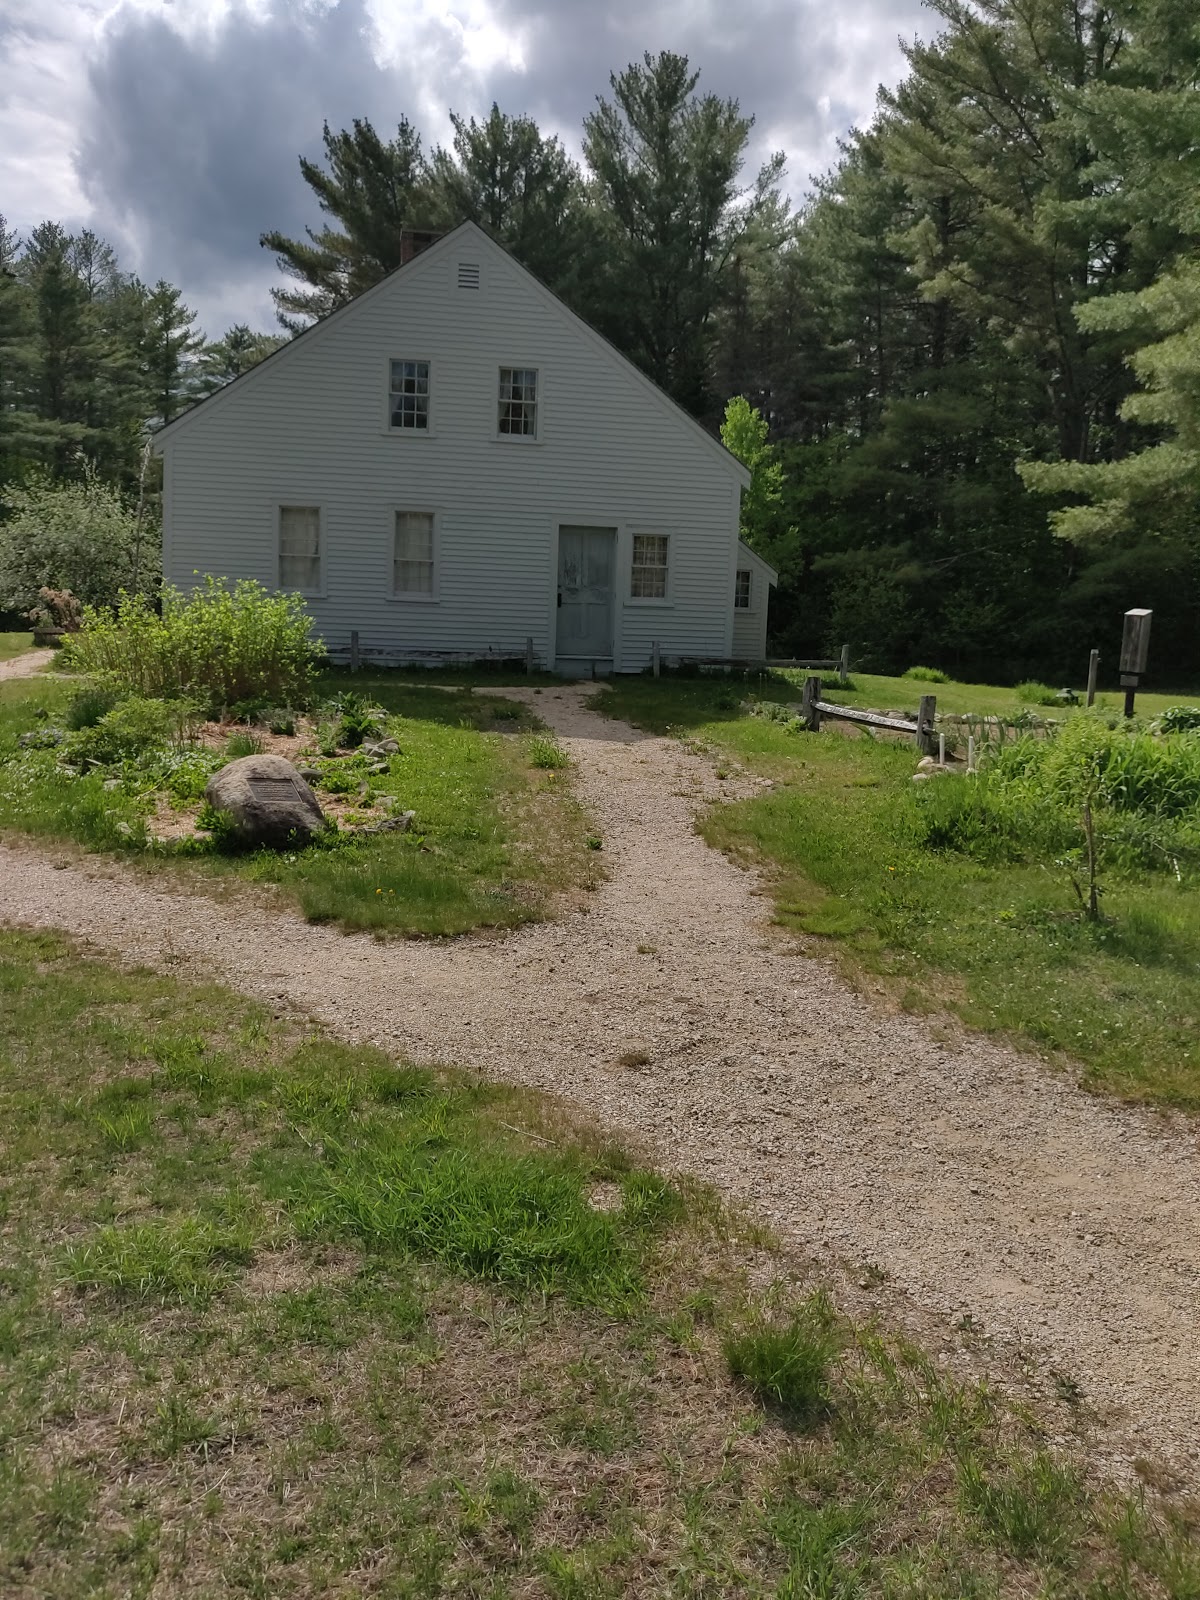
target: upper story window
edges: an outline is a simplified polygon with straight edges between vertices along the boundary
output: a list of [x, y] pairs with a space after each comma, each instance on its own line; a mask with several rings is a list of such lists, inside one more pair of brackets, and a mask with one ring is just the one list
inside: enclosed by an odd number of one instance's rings
[[633, 538], [633, 544], [630, 594], [633, 599], [666, 599], [667, 590], [669, 537], [665, 535], [650, 535], [636, 534]]
[[429, 425], [430, 363], [426, 361], [399, 359], [390, 362], [390, 424], [392, 428], [407, 430], [427, 430]]
[[501, 367], [499, 377], [499, 417], [498, 430], [501, 435], [537, 436], [537, 399], [538, 373], [536, 369]]
[[312, 594], [319, 593], [321, 586], [321, 516], [319, 506], [280, 505], [278, 513], [278, 585], [281, 590]]
[[734, 605], [736, 609], [749, 609], [751, 604], [751, 573], [749, 569], [738, 569], [736, 573]]

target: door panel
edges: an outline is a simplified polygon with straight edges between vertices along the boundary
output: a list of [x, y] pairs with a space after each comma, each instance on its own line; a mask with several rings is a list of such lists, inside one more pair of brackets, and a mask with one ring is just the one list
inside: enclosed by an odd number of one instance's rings
[[616, 529], [570, 525], [560, 527], [556, 656], [590, 659], [607, 659], [613, 656], [613, 632]]

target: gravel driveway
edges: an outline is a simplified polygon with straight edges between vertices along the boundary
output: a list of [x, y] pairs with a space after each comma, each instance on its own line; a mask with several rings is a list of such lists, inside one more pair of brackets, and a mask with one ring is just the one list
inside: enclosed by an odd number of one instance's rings
[[[691, 1171], [750, 1203], [785, 1238], [838, 1273], [853, 1294], [859, 1279], [888, 1311], [937, 1328], [951, 1360], [956, 1346], [1011, 1372], [1014, 1354], [1049, 1392], [1055, 1373], [1078, 1384], [1101, 1420], [1105, 1453], [1117, 1467], [1138, 1455], [1170, 1459], [1190, 1478], [1200, 1477], [1200, 1153], [1193, 1127], [1091, 1098], [1033, 1058], [948, 1025], [895, 1014], [850, 990], [827, 963], [802, 956], [770, 924], [761, 883], [706, 846], [692, 828], [698, 806], [727, 792], [707, 759], [588, 710], [589, 685], [504, 693], [530, 700], [577, 762], [580, 795], [602, 837], [610, 876], [583, 911], [500, 938], [388, 944], [341, 934], [231, 898], [186, 897], [101, 860], [56, 863], [22, 845], [0, 846], [0, 920], [61, 928], [153, 965], [184, 968], [322, 1019], [333, 1031], [422, 1060], [463, 1062], [487, 1074], [558, 1091], [612, 1126], [633, 1131], [668, 1165]], [[621, 1067], [618, 1057], [645, 1051], [647, 1064]], [[984, 1337], [954, 1329], [968, 1315]]]
[[40, 649], [28, 651], [4, 661], [0, 661], [0, 681], [7, 679], [31, 676], [38, 672], [53, 659], [55, 652], [51, 649]]

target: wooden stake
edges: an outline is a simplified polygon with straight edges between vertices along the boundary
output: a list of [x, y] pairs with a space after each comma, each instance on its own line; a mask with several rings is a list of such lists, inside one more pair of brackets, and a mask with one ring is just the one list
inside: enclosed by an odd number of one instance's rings
[[527, 675], [532, 674], [534, 663], [533, 638], [527, 635], [525, 643], [525, 670]]
[[1097, 687], [1098, 669], [1100, 658], [1100, 651], [1094, 648], [1090, 651], [1087, 684], [1086, 706], [1090, 707], [1094, 705]]
[[842, 686], [846, 685], [849, 680], [849, 662], [850, 648], [848, 643], [842, 646], [839, 662], [839, 681]]
[[933, 741], [936, 719], [936, 695], [925, 695], [920, 698], [916, 734], [917, 747], [922, 755], [931, 755], [933, 751]]
[[974, 735], [968, 737], [968, 772], [974, 773], [976, 769], [976, 748]]
[[358, 630], [350, 630], [349, 662], [351, 672], [358, 672], [360, 665], [360, 647]]
[[651, 652], [652, 656], [652, 674], [654, 678], [660, 677], [660, 649], [659, 642], [656, 640], [652, 642]]
[[821, 679], [817, 676], [810, 676], [805, 678], [802, 691], [802, 714], [809, 732], [818, 732], [820, 728], [820, 712], [817, 706], [821, 696]]

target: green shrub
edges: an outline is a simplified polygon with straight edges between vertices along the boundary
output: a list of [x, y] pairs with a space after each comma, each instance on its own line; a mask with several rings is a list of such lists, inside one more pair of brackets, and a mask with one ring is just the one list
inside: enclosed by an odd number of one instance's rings
[[303, 600], [296, 595], [274, 594], [252, 580], [241, 580], [231, 586], [209, 575], [190, 595], [164, 588], [162, 615], [158, 617], [144, 598], [123, 596], [115, 614], [88, 610], [82, 630], [63, 647], [66, 664], [78, 671], [105, 674], [116, 687], [137, 695], [155, 697], [194, 695], [211, 709], [260, 697], [273, 704], [305, 703], [322, 646], [309, 638], [310, 621]]
[[1200, 706], [1181, 705], [1168, 708], [1157, 720], [1155, 725], [1157, 729], [1164, 733], [1169, 733], [1200, 730]]
[[904, 679], [942, 684], [951, 681], [948, 674], [936, 668], [921, 666], [915, 666], [906, 670], [903, 675]]
[[1018, 684], [1015, 690], [1018, 700], [1027, 705], [1053, 706], [1060, 703], [1059, 692], [1050, 686], [1035, 680], [1029, 680]]
[[99, 682], [86, 685], [76, 694], [67, 707], [64, 718], [65, 726], [73, 732], [93, 727], [118, 703], [119, 693], [114, 687]]
[[130, 695], [119, 702], [93, 725], [85, 727], [70, 736], [67, 747], [68, 755], [74, 759], [106, 766], [138, 756], [180, 738], [183, 724], [194, 709], [184, 702], [173, 702]]
[[367, 740], [378, 737], [381, 732], [386, 713], [360, 695], [348, 691], [335, 696], [328, 707], [336, 718], [336, 738], [338, 746], [346, 748], [357, 748]]
[[263, 746], [260, 738], [248, 732], [239, 731], [231, 735], [226, 741], [224, 754], [229, 760], [233, 760], [261, 753]]
[[817, 1292], [784, 1324], [759, 1322], [725, 1339], [723, 1349], [731, 1374], [764, 1402], [797, 1422], [814, 1420], [828, 1409], [830, 1401], [830, 1367], [842, 1343], [834, 1311], [826, 1296]]

